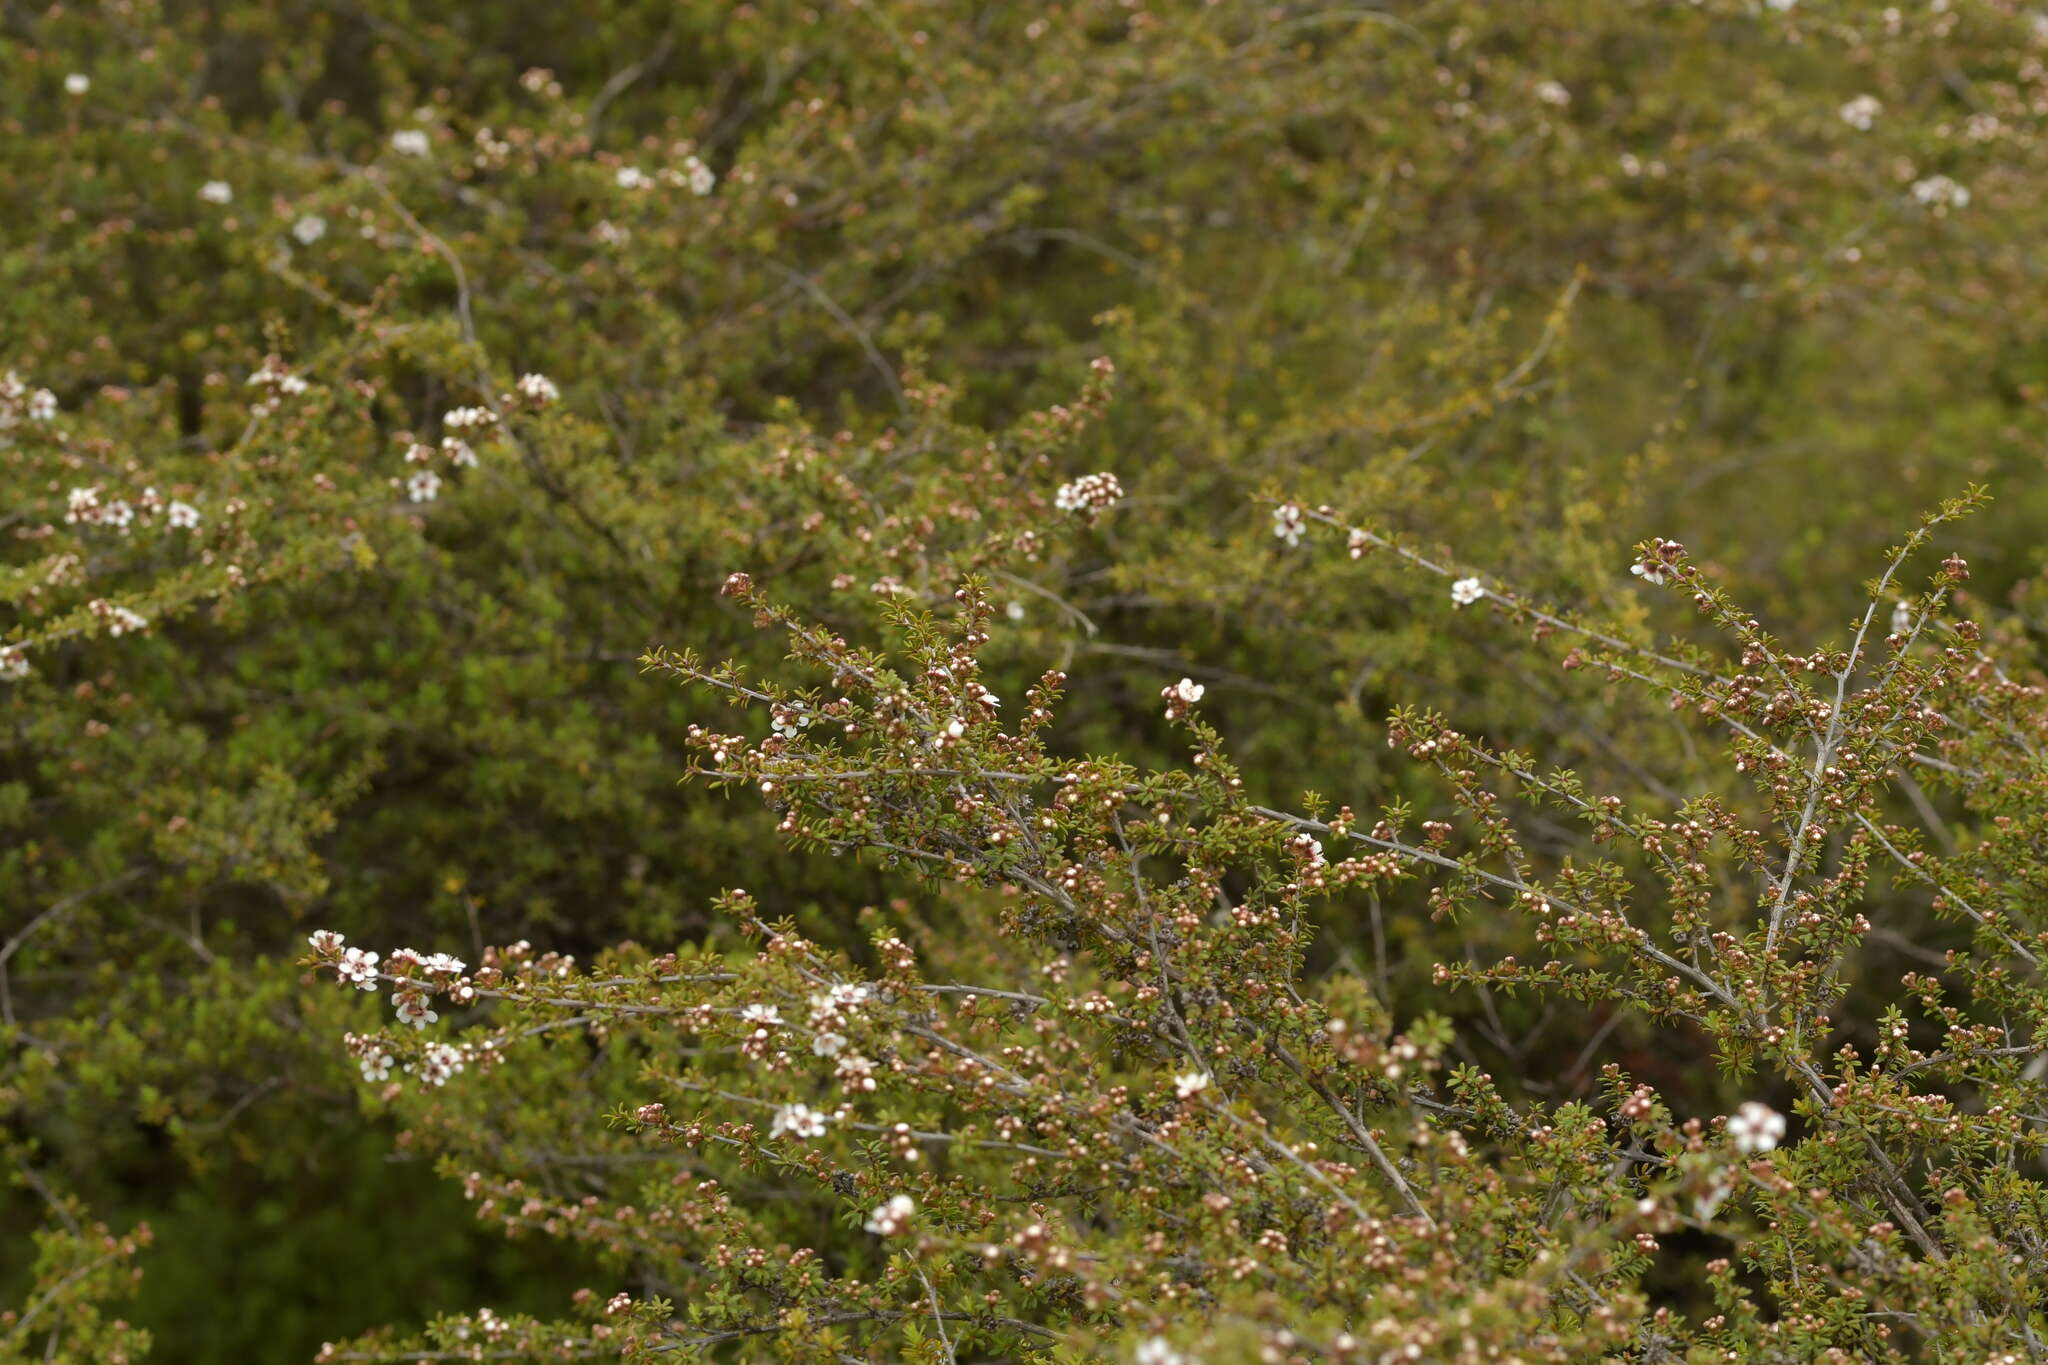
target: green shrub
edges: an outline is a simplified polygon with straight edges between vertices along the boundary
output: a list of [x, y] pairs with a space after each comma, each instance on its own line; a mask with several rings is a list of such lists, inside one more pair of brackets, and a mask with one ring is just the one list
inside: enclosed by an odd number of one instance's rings
[[[1186, 718], [1161, 715], [1160, 689], [1187, 677], [1212, 743], [1267, 811], [1440, 811], [1446, 788], [1386, 746], [1383, 716], [1416, 706], [1601, 792], [1753, 815], [1759, 796], [1660, 689], [1595, 665], [1600, 650], [1726, 669], [1725, 630], [1680, 631], [1619, 567], [1650, 531], [1702, 548], [1700, 568], [1790, 640], [1839, 641], [1843, 593], [1917, 510], [1980, 482], [1999, 499], [1941, 534], [1977, 566], [1945, 611], [2022, 680], [2038, 608], [2040, 291], [2034, 268], [2044, 37], [2007, 5], [1416, 3], [1384, 12], [1281, 5], [614, 4], [610, 7], [123, 3], [12, 12], [0, 54], [0, 460], [9, 480], [0, 844], [0, 1116], [21, 1183], [0, 1216], [53, 1239], [0, 1262], [0, 1301], [49, 1304], [4, 1353], [140, 1354], [204, 1362], [311, 1353], [322, 1339], [475, 1307], [544, 1312], [598, 1272], [603, 1244], [507, 1259], [365, 1146], [392, 1141], [554, 1205], [635, 1202], [643, 1175], [697, 1168], [632, 1128], [597, 1135], [585, 1121], [687, 1071], [678, 1039], [554, 1027], [447, 1088], [364, 1086], [337, 1036], [374, 1037], [375, 1001], [309, 988], [307, 932], [485, 959], [520, 941], [631, 976], [670, 951], [757, 979], [762, 922], [847, 972], [880, 973], [876, 934], [907, 934], [930, 981], [1007, 979], [1071, 953], [1073, 998], [1133, 970], [981, 868], [981, 893], [906, 875], [905, 854], [797, 854], [755, 803], [677, 787], [704, 712], [637, 662], [665, 648], [787, 685], [784, 641], [718, 587], [740, 569], [787, 619], [894, 657], [958, 626], [962, 584], [993, 613], [974, 667], [1007, 700], [1054, 666], [1075, 679], [1029, 751], [1047, 772], [1085, 759], [1200, 802], [1215, 848], [1158, 847], [1155, 872], [1209, 866], [1233, 905], [1273, 896], [1271, 826], [1188, 775]], [[1381, 1047], [1398, 1032], [1439, 1064], [1422, 1099], [1378, 1094], [1402, 1143], [1424, 1101], [1569, 1126], [1624, 1096], [1604, 1066], [1653, 1085], [1670, 1115], [1727, 1113], [1760, 1055], [1696, 1064], [1714, 1029], [1641, 1008], [1625, 976], [1587, 978], [1583, 1003], [1432, 975], [1558, 951], [1527, 915], [1455, 914], [1470, 885], [1400, 877], [1283, 902], [1293, 938], [1264, 968]], [[1513, 1200], [1555, 1160], [1475, 1119], [1466, 1140], [1509, 1185], [1443, 1188], [1469, 1219], [1513, 1209], [1531, 1243], [1457, 1284], [1504, 1296], [1494, 1318], [1577, 1350], [1648, 1301], [1697, 1326], [1715, 1293], [1788, 1323], [1771, 1256], [1710, 1293], [1692, 1254], [1600, 1253], [1610, 1318], [1530, 1294], [1539, 1245], [1581, 1245]], [[1982, 965], [1910, 880], [1838, 889], [1874, 927], [1838, 970], [1837, 1041], [1873, 1053], [1910, 969], [1958, 992]], [[2026, 825], [2025, 782], [2011, 753], [1901, 769], [1870, 818], [1911, 820], [2025, 914], [2028, 882], [1998, 818]], [[737, 1216], [872, 1283], [877, 1243], [772, 1162]], [[1660, 864], [1553, 809], [1513, 817], [1529, 877], [1612, 861], [1640, 882]], [[1085, 1354], [1140, 1319], [1039, 1289], [1012, 1315]], [[83, 1212], [162, 1233], [123, 1345], [96, 1316], [143, 1237], [106, 1249]], [[319, 1294], [241, 1271], [259, 1234], [274, 1266], [377, 1264], [344, 1322]], [[1155, 1079], [1154, 1041], [1110, 1032], [1060, 1063], [1088, 1087]], [[1242, 1096], [1281, 1134], [1337, 1120], [1267, 1067]], [[1462, 610], [1404, 554], [1344, 554], [1332, 516], [1497, 594]], [[623, 1249], [635, 1304], [678, 1295], [687, 1248]], [[788, 1288], [720, 1282], [704, 1320], [746, 1324]], [[1141, 1254], [1149, 1214], [1119, 1206], [1088, 1255]], [[1061, 509], [1058, 490], [1102, 470], [1122, 491], [1098, 516]], [[1669, 892], [1628, 901], [1647, 933], [1698, 935]], [[244, 1285], [232, 1322], [193, 1313], [175, 1285]], [[874, 793], [895, 819], [951, 820], [916, 783]], [[476, 1037], [557, 1018], [517, 999], [479, 1010]], [[1740, 940], [1753, 874], [1715, 881], [1720, 926]], [[1958, 1008], [2025, 1039], [2031, 1007], [2018, 997]], [[198, 1214], [248, 1198], [279, 1213], [273, 1235]], [[951, 1351], [913, 1319], [877, 1351]], [[887, 1091], [921, 1122], [952, 1116], [935, 1096]], [[983, 1199], [1010, 1199], [1007, 1172], [968, 1164]], [[1388, 1192], [1362, 1167], [1346, 1198], [1379, 1210]], [[1079, 1239], [1095, 1218], [1066, 1197], [1046, 1206]], [[329, 1219], [337, 1180], [375, 1219]], [[1570, 1177], [1547, 1218], [1605, 1190]], [[1972, 1071], [1944, 1091], [1966, 1109], [1991, 1081]], [[1935, 1346], [1965, 1340], [1909, 1294]], [[1215, 1159], [1245, 1132], [1211, 1116]], [[949, 1296], [963, 1267], [920, 1261]], [[1563, 671], [1574, 628], [1602, 639]], [[705, 910], [736, 885], [756, 909]]]

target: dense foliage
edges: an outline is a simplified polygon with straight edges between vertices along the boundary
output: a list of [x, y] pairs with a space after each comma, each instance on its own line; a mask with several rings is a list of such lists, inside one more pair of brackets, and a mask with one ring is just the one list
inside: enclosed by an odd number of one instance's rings
[[2048, 1358], [2048, 1306], [2030, 1274], [2048, 1240], [2043, 703], [2039, 680], [2044, 299], [2034, 208], [2048, 182], [2048, 21], [2000, 0], [1778, 0], [962, 5], [935, 0], [470, 6], [128, 0], [0, 10], [0, 467], [7, 481], [0, 743], [0, 1361], [328, 1359], [1787, 1360]]

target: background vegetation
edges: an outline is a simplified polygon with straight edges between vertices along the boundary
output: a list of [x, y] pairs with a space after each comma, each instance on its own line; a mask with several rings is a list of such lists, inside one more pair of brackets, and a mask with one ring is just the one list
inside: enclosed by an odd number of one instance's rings
[[[634, 1061], [555, 1061], [444, 1101], [364, 1082], [338, 1037], [383, 1021], [379, 999], [313, 983], [308, 932], [469, 958], [517, 941], [586, 961], [614, 945], [752, 952], [713, 898], [732, 886], [827, 950], [867, 954], [879, 906], [944, 940], [984, 921], [879, 859], [789, 850], [758, 803], [679, 783], [707, 702], [640, 667], [655, 645], [772, 669], [790, 649], [720, 585], [743, 569], [777, 606], [865, 645], [890, 637], [889, 606], [945, 606], [966, 572], [983, 574], [997, 628], [979, 663], [995, 694], [1019, 699], [1047, 667], [1069, 675], [1047, 751], [1167, 769], [1188, 753], [1159, 690], [1186, 676], [1253, 798], [1293, 809], [1306, 789], [1369, 812], [1442, 794], [1386, 743], [1387, 714], [1414, 704], [1607, 789], [1735, 799], [1739, 778], [1663, 693], [1589, 682], [1529, 618], [1453, 607], [1443, 582], [1400, 558], [1275, 536], [1275, 504], [1319, 507], [1640, 646], [1693, 628], [1627, 572], [1638, 542], [1666, 535], [1785, 640], [1841, 643], [1859, 588], [1923, 510], [1980, 483], [1992, 500], [1939, 542], [1974, 566], [1954, 604], [2021, 652], [2040, 626], [2044, 302], [2039, 238], [2048, 23], [2003, 0], [1416, 3], [944, 3], [217, 3], [131, 1], [0, 8], [0, 419], [8, 682], [0, 685], [0, 1128], [17, 1181], [0, 1206], [0, 1304], [126, 1272], [126, 1254], [67, 1281], [66, 1231], [149, 1228], [133, 1298], [80, 1306], [55, 1359], [134, 1358], [144, 1329], [165, 1361], [296, 1359], [375, 1327], [475, 1309], [560, 1316], [572, 1290], [620, 1277], [587, 1246], [486, 1227], [431, 1158], [459, 1151], [566, 1198], [644, 1175], [567, 1137], [624, 1100]], [[1643, 1013], [1435, 983], [1433, 967], [1531, 950], [1525, 922], [1435, 918], [1422, 885], [1341, 889], [1317, 907], [1305, 973], [1355, 983], [1378, 1020], [1443, 1019], [1445, 1057], [1485, 1069], [1515, 1106], [1594, 1102], [1614, 1062], [1681, 1114], [1724, 1114], [1752, 1090]], [[1881, 887], [1839, 1024], [1867, 1046], [1901, 973], [1969, 942], [1905, 886]], [[1906, 776], [1885, 799], [1973, 846], [1961, 798]], [[1697, 1319], [1705, 1248], [1680, 1241], [1646, 1283]], [[1114, 511], [1080, 518], [1053, 506], [1063, 483], [1102, 469], [1122, 485]], [[1536, 818], [1519, 833], [1549, 862], [1585, 852], [1585, 830]]]

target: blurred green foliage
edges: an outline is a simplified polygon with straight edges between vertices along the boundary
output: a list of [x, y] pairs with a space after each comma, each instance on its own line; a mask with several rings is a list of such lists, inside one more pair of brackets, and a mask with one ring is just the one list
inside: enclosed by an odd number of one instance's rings
[[[1028, 581], [997, 581], [1023, 617], [992, 661], [1006, 695], [1051, 661], [1081, 675], [1060, 744], [1171, 762], [1157, 688], [1191, 674], [1255, 787], [1397, 800], [1377, 727], [1391, 705], [1419, 699], [1598, 780], [1695, 759], [1657, 707], [1618, 694], [1596, 732], [1563, 703], [1564, 684], [1387, 563], [1287, 554], [1261, 494], [1335, 505], [1537, 593], [1646, 631], [1627, 548], [1654, 532], [1681, 538], [1789, 635], [1839, 632], [1844, 593], [1915, 511], [1977, 479], [1998, 499], [1968, 530], [1981, 598], [2032, 580], [2048, 495], [2040, 468], [2043, 35], [2011, 6], [1449, 0], [1350, 10], [1307, 4], [612, 3], [603, 6], [120, 0], [0, 12], [0, 364], [55, 398], [54, 420], [7, 409], [7, 633], [33, 671], [0, 694], [0, 939], [10, 948], [0, 1112], [24, 1163], [120, 1225], [147, 1218], [160, 1239], [132, 1315], [177, 1362], [299, 1358], [324, 1337], [485, 1297], [518, 1307], [558, 1299], [574, 1270], [488, 1250], [413, 1167], [380, 1162], [393, 1137], [333, 1041], [367, 1011], [303, 993], [293, 959], [311, 926], [436, 950], [523, 938], [562, 952], [703, 939], [708, 895], [738, 881], [822, 939], [852, 941], [852, 910], [887, 894], [876, 868], [783, 857], [761, 812], [675, 787], [688, 709], [633, 662], [653, 642], [757, 660], [766, 646], [716, 586], [736, 566], [849, 634], [872, 630], [874, 584], [943, 593], [992, 529], [1027, 526], [1066, 477], [1110, 468], [1129, 495], [1116, 517], [1041, 548]], [[411, 500], [406, 449], [531, 371], [561, 386], [461, 468], [437, 453], [438, 497]], [[198, 509], [198, 527], [65, 520], [75, 487], [143, 506], [146, 487]], [[1390, 1010], [1410, 1013], [1441, 930], [1390, 912]], [[1060, 439], [1033, 436], [1082, 390], [1095, 355], [1115, 359], [1118, 391], [1099, 422]], [[1522, 1076], [1545, 1077], [1580, 1051], [1507, 1003]], [[1363, 908], [1317, 947], [1337, 956], [1366, 932]], [[310, 388], [251, 384], [269, 356]], [[101, 601], [149, 621], [115, 638]], [[28, 1265], [3, 1257], [0, 1296], [23, 1288]]]

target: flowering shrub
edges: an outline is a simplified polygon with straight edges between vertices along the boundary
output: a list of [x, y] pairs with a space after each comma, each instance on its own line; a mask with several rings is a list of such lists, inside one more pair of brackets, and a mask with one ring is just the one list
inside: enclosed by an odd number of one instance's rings
[[[387, 1331], [335, 1353], [677, 1350], [749, 1354], [1202, 1356], [1406, 1351], [1522, 1353], [2029, 1352], [2035, 1327], [1986, 1259], [2028, 1250], [2027, 1177], [2031, 1029], [2027, 753], [2038, 564], [2041, 301], [2032, 242], [2048, 35], [2005, 4], [1413, 4], [1384, 14], [1304, 5], [663, 4], [261, 5], [126, 0], [13, 15], [0, 80], [0, 461], [13, 495], [0, 579], [0, 1122], [15, 1171], [0, 1226], [48, 1232], [0, 1261], [0, 1357], [258, 1359], [461, 1306], [423, 1347]], [[1891, 581], [1858, 635], [1840, 636], [1841, 593], [1915, 510], [1982, 480], [2000, 499], [1927, 533], [1978, 567], [1918, 597]], [[425, 1184], [426, 1157], [455, 1175], [529, 1260], [449, 1227], [463, 1189]], [[706, 688], [757, 713], [714, 731]], [[245, 1203], [281, 1230], [253, 1257]], [[1659, 594], [1705, 597], [1682, 630]], [[689, 764], [726, 792], [674, 789]]]
[[[325, 1359], [409, 1359], [483, 1335], [517, 1355], [600, 1351], [645, 1360], [771, 1335], [781, 1359], [1003, 1357], [1065, 1344], [1095, 1358], [1315, 1359], [2027, 1359], [2043, 1308], [2023, 1268], [2042, 1234], [2040, 1180], [2016, 1159], [2038, 1143], [2037, 861], [2013, 858], [2035, 814], [2043, 689], [2016, 681], [1950, 599], [1969, 568], [1949, 553], [1917, 594], [1905, 580], [1976, 496], [1947, 504], [1890, 556], [1847, 643], [1796, 649], [1762, 628], [1673, 541], [1646, 542], [1637, 563], [1727, 642], [1639, 648], [1501, 588], [1454, 592], [1538, 631], [1563, 669], [1657, 691], [1724, 750], [1741, 794], [1624, 799], [1404, 707], [1387, 738], [1439, 783], [1435, 809], [1261, 805], [1186, 681], [1163, 693], [1191, 758], [1172, 770], [1057, 755], [1046, 744], [1070, 680], [1055, 669], [1007, 705], [980, 681], [999, 616], [984, 578], [968, 578], [945, 605], [882, 604], [881, 644], [860, 647], [735, 572], [721, 590], [786, 638], [795, 675], [762, 677], [657, 648], [647, 666], [779, 723], [687, 732], [698, 780], [757, 791], [795, 849], [869, 854], [930, 886], [941, 910], [867, 909], [857, 950], [827, 948], [742, 889], [718, 900], [752, 947], [719, 953], [618, 948], [587, 967], [521, 943], [465, 963], [402, 949], [380, 963], [322, 931], [307, 960], [351, 985], [389, 984], [397, 1022], [346, 1042], [490, 1223], [587, 1242], [631, 1285], [559, 1323], [449, 1317], [418, 1338], [374, 1337], [325, 1351]], [[1602, 1010], [1675, 1048], [1706, 1049], [1750, 1097], [1724, 1115], [1693, 1109], [1610, 1061], [1585, 1099], [1519, 1103], [1458, 1051], [1444, 1016], [1391, 1017], [1362, 970], [1311, 971], [1322, 906], [1359, 893], [1424, 901], [1442, 922], [1509, 919], [1529, 926], [1535, 952], [1436, 965], [1445, 989], [1541, 994], [1588, 1023]], [[1966, 931], [1933, 972], [1914, 971], [1868, 1029], [1834, 1018], [1868, 979], [1880, 882], [1929, 890], [1933, 913]], [[575, 1198], [535, 1166], [504, 1167], [536, 1085], [610, 1100], [611, 1129], [577, 1133], [577, 1161], [619, 1173]], [[1672, 1237], [1710, 1248], [1699, 1315], [1676, 1313], [1645, 1285]], [[1942, 819], [1892, 807], [1909, 770], [1952, 792], [1986, 832], [1964, 845]], [[1319, 507], [1309, 521], [1448, 575], [1377, 533]], [[1585, 828], [1568, 852], [1533, 846], [1545, 808]], [[466, 1017], [446, 1038], [424, 1029], [440, 1001]]]

